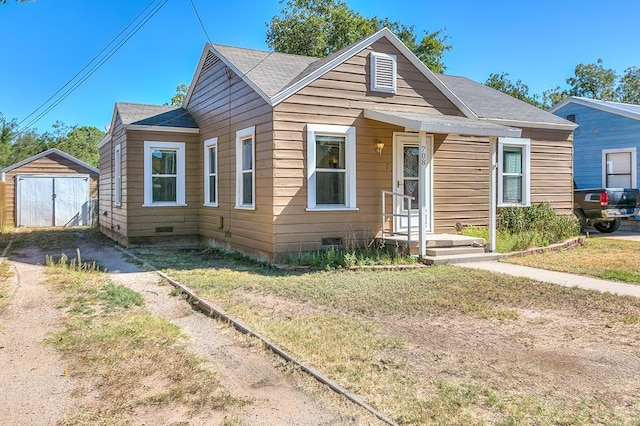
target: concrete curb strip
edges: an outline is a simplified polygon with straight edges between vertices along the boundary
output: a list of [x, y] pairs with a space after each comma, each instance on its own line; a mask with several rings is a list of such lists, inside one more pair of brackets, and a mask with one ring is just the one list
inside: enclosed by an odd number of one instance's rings
[[357, 404], [368, 411], [380, 420], [392, 426], [398, 426], [400, 425], [389, 418], [364, 401], [361, 397], [343, 388], [336, 382], [317, 370], [305, 364], [257, 332], [253, 330], [246, 324], [240, 320], [232, 317], [221, 308], [197, 296], [194, 291], [173, 279], [168, 275], [164, 273], [157, 268], [126, 249], [118, 246], [113, 246], [119, 251], [141, 263], [147, 269], [154, 272], [187, 295], [187, 301], [209, 316], [222, 320], [229, 323], [240, 332], [248, 335], [257, 339], [261, 342], [270, 350], [287, 361], [297, 366], [302, 370], [335, 392], [344, 396], [351, 401]]

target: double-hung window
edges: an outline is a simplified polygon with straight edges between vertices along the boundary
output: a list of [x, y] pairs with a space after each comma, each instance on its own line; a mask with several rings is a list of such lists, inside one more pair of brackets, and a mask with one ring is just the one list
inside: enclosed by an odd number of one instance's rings
[[498, 187], [498, 205], [506, 207], [509, 206], [530, 206], [530, 139], [516, 138], [499, 138], [498, 143], [499, 168]]
[[235, 208], [246, 209], [255, 209], [255, 127], [253, 126], [236, 132], [236, 203]]
[[320, 125], [308, 124], [307, 129], [307, 145], [308, 169], [307, 184], [308, 192], [307, 197], [308, 201], [307, 206], [309, 210], [329, 210], [356, 209], [356, 192], [355, 127], [328, 125]]
[[122, 165], [121, 144], [116, 144], [114, 151], [114, 186], [115, 184], [114, 192], [114, 206], [121, 206], [122, 198]]
[[217, 207], [218, 205], [218, 147], [217, 138], [206, 139], [204, 143], [204, 205], [208, 206]]
[[144, 206], [185, 206], [185, 144], [180, 142], [168, 142], [144, 141]]
[[630, 148], [614, 149], [608, 149], [602, 150], [603, 174], [603, 187], [616, 188], [637, 188], [637, 182], [637, 154], [635, 146]]

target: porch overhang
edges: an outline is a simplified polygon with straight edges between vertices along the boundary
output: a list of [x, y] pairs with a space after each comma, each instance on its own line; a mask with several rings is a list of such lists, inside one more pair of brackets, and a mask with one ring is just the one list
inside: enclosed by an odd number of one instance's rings
[[522, 129], [457, 116], [436, 115], [408, 112], [372, 110], [364, 110], [364, 117], [370, 119], [399, 126], [404, 127], [406, 131], [423, 132], [438, 134], [455, 134], [473, 136], [504, 137], [521, 137]]

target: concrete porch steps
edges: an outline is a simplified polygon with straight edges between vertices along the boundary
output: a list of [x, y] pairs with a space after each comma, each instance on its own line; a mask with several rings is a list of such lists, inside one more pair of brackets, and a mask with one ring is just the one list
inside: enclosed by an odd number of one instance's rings
[[[430, 234], [426, 236], [426, 256], [422, 259], [425, 264], [434, 265], [451, 264], [469, 262], [495, 260], [505, 256], [494, 253], [485, 253], [485, 241], [480, 238], [474, 238], [456, 234]], [[404, 250], [411, 255], [417, 256], [419, 251], [418, 242], [418, 235], [412, 235], [410, 243], [406, 235], [386, 235], [383, 239], [379, 234], [378, 238], [384, 241], [385, 245], [393, 244], [395, 246]]]

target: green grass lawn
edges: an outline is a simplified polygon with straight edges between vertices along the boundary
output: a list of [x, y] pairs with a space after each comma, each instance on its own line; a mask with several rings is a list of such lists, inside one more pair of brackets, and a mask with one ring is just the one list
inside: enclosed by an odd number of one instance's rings
[[612, 280], [635, 284], [640, 284], [640, 242], [634, 241], [599, 238], [590, 238], [582, 247], [561, 251], [556, 251], [518, 257], [512, 257], [502, 260], [510, 263], [551, 270], [595, 277], [603, 279]]

